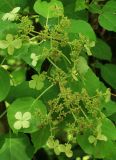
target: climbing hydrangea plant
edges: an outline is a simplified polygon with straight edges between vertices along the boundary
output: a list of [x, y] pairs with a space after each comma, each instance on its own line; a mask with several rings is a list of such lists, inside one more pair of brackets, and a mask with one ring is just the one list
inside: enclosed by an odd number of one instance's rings
[[36, 153], [40, 152], [43, 147], [43, 152], [47, 155], [48, 159], [56, 159], [61, 160], [65, 159], [84, 160], [100, 159], [107, 160], [114, 160], [116, 156], [116, 134], [115, 121], [116, 108], [115, 95], [116, 83], [115, 78], [116, 66], [112, 60], [112, 52], [110, 47], [105, 40], [105, 36], [111, 31], [116, 32], [115, 24], [116, 14], [115, 16], [116, 6], [116, 2], [113, 0], [106, 1], [96, 0], [74, 0], [70, 1], [62, 0], [38, 0], [32, 1], [28, 0], [22, 1], [23, 0], [15, 1], [11, 0], [7, 2], [3, 0], [0, 6], [0, 94], [0, 159], [13, 160], [29, 160], [36, 159]]

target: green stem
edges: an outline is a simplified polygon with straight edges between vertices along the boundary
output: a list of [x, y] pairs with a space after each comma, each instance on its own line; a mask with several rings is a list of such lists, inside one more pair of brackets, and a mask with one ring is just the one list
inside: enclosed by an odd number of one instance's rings
[[81, 107], [79, 107], [81, 111], [87, 120], [89, 121], [89, 119], [85, 112], [84, 111]]
[[34, 39], [35, 35], [33, 33], [29, 33], [29, 35], [33, 36]]
[[53, 66], [59, 70], [61, 70], [49, 57], [48, 59], [49, 61]]
[[40, 33], [38, 32], [33, 30], [32, 32], [38, 34]]
[[2, 62], [1, 63], [2, 66], [4, 62], [5, 62], [6, 58], [7, 57], [3, 58]]
[[48, 13], [46, 21], [46, 26], [48, 26], [49, 14], [49, 10]]
[[39, 37], [38, 35], [36, 36], [35, 36], [29, 39], [31, 40], [31, 41]]
[[71, 112], [75, 121], [77, 121], [77, 119], [75, 115], [71, 109], [70, 110]]
[[71, 64], [71, 61], [62, 53], [61, 55], [66, 59], [69, 64]]
[[42, 92], [33, 102], [32, 105], [39, 99], [42, 97], [40, 96], [42, 96], [55, 85], [53, 84], [51, 85]]
[[0, 120], [7, 112], [6, 109], [0, 116]]

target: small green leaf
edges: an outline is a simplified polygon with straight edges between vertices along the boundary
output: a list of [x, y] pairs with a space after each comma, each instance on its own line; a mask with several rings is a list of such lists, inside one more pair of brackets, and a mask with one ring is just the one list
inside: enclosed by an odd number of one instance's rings
[[24, 68], [18, 68], [11, 73], [12, 81], [13, 85], [15, 86], [23, 82], [24, 80], [25, 82], [26, 77], [25, 73], [26, 75], [26, 72]]
[[86, 0], [76, 0], [75, 9], [75, 11], [79, 11], [83, 10], [87, 8]]

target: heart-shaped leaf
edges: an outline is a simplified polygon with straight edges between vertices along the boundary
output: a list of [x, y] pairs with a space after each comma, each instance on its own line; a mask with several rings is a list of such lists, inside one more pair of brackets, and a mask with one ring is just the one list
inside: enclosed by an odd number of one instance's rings
[[[28, 133], [37, 131], [39, 126], [40, 126], [42, 121], [41, 120], [41, 116], [44, 117], [46, 116], [47, 112], [46, 108], [42, 101], [38, 100], [33, 99], [35, 98], [29, 97], [24, 97], [26, 98], [21, 98], [17, 99], [9, 106], [7, 114], [8, 118], [8, 121], [11, 128], [14, 132], [19, 132], [17, 131]], [[16, 122], [20, 122], [18, 124], [21, 126], [19, 130], [17, 128], [19, 127], [15, 127]], [[32, 116], [25, 118], [24, 119], [24, 114], [25, 116], [27, 112], [28, 113]], [[25, 123], [28, 123], [28, 127], [25, 127]], [[20, 117], [18, 116], [17, 118], [17, 114], [20, 113], [21, 116]]]
[[57, 17], [63, 15], [63, 6], [62, 2], [61, 2], [58, 0], [53, 0], [50, 2], [43, 1], [39, 0], [37, 0], [34, 5], [34, 8], [35, 12], [41, 15], [46, 18], [50, 18]]

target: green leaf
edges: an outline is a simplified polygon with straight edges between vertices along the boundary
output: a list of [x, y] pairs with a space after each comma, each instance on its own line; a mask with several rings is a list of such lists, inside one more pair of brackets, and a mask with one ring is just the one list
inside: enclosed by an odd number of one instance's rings
[[34, 5], [34, 8], [35, 12], [43, 16], [43, 17], [48, 18], [58, 17], [62, 15], [63, 15], [63, 6], [62, 2], [61, 2], [58, 0], [53, 0], [49, 2], [38, 0], [37, 0]]
[[97, 58], [102, 60], [106, 60], [111, 61], [112, 56], [112, 52], [110, 47], [106, 42], [101, 39], [97, 39], [95, 47], [91, 49], [92, 55]]
[[102, 134], [104, 134], [108, 139], [112, 140], [116, 140], [116, 128], [112, 121], [106, 118], [106, 119], [103, 120], [102, 129]]
[[41, 116], [44, 116], [45, 117], [47, 113], [46, 107], [43, 103], [43, 102], [39, 100], [35, 100], [34, 98], [30, 97], [24, 97], [26, 98], [21, 98], [17, 99], [9, 106], [7, 114], [8, 118], [8, 121], [11, 128], [14, 132], [15, 132], [19, 131], [14, 128], [14, 123], [18, 120], [16, 120], [15, 116], [17, 112], [21, 112], [23, 114], [26, 112], [30, 112], [31, 114], [31, 119], [29, 120], [29, 124], [30, 124], [28, 128], [23, 128], [23, 126], [20, 130], [20, 132], [31, 133], [37, 131], [39, 126], [41, 125]]
[[78, 135], [77, 137], [77, 141], [80, 146], [84, 151], [86, 153], [90, 155], [93, 155], [95, 159], [96, 158], [98, 158], [102, 159], [100, 158], [110, 157], [109, 160], [111, 159], [112, 160], [111, 157], [115, 157], [116, 155], [116, 151], [115, 153], [116, 148], [115, 143], [109, 140], [107, 141], [100, 141], [98, 140], [96, 145], [90, 144], [88, 139], [89, 135], [90, 134], [85, 133], [87, 134], [82, 135]]
[[83, 78], [85, 78], [84, 82], [83, 87], [85, 87], [90, 95], [95, 95], [96, 93], [96, 91], [97, 89], [102, 90], [100, 83], [101, 83], [99, 79], [90, 68], [85, 75], [85, 77]]
[[[16, 23], [12, 23], [9, 21], [4, 21], [0, 19], [0, 39], [4, 38], [5, 35], [9, 33], [15, 33], [16, 35], [17, 31], [17, 24]], [[0, 17], [1, 19], [1, 15]]]
[[3, 0], [2, 2], [1, 0], [0, 7], [0, 11], [3, 12], [9, 12], [10, 11], [17, 6], [18, 7], [24, 8], [27, 4], [28, 0], [23, 1], [25, 0]]
[[[31, 66], [39, 73], [40, 69], [41, 71], [41, 66], [47, 55], [45, 55], [44, 51], [43, 53], [44, 48], [45, 48], [49, 49], [50, 47], [50, 43], [46, 41], [47, 42], [44, 42], [40, 45], [29, 45], [31, 46], [25, 45], [23, 48], [23, 50], [21, 49], [18, 50], [20, 51], [16, 53], [20, 55], [18, 56], [25, 61], [25, 62]], [[32, 65], [32, 61], [31, 57], [32, 53], [33, 53], [37, 54], [35, 55], [39, 57], [37, 63], [35, 67]], [[25, 50], [23, 51], [25, 52], [21, 52], [21, 51]]]
[[106, 3], [105, 4], [102, 9], [102, 11], [106, 12], [104, 11], [108, 12], [107, 11], [111, 12], [115, 12], [116, 10], [116, 4], [115, 6], [116, 2], [115, 0], [111, 0]]
[[50, 131], [48, 126], [44, 126], [46, 127], [42, 128], [36, 132], [32, 133], [31, 136], [32, 143], [34, 144], [35, 152], [45, 145], [50, 135]]
[[[73, 81], [73, 83], [71, 79], [71, 81], [69, 81], [68, 85], [70, 86], [73, 91], [77, 92], [81, 92], [82, 88], [85, 88], [89, 94], [91, 96], [92, 96], [96, 95], [96, 91], [98, 90], [104, 92], [106, 91], [106, 88], [102, 82], [100, 82], [99, 78], [95, 75], [93, 71], [89, 68], [85, 75], [84, 74], [84, 78], [82, 79], [77, 80], [79, 81]], [[77, 78], [79, 78], [78, 75]]]
[[101, 10], [101, 9], [100, 5], [93, 2], [94, 3], [90, 3], [88, 10], [91, 12], [95, 14], [98, 13], [98, 14], [102, 13]]
[[94, 32], [90, 24], [85, 21], [81, 20], [77, 20], [71, 19], [70, 22], [71, 20], [71, 24], [69, 29], [67, 29], [68, 34], [69, 33], [73, 33], [73, 38], [77, 38], [78, 34], [80, 33], [88, 38], [92, 41], [96, 41], [96, 37]]
[[0, 67], [0, 101], [4, 100], [8, 94], [10, 89], [10, 79], [7, 71]]
[[107, 117], [112, 115], [112, 114], [116, 113], [116, 102], [112, 101], [109, 101], [109, 102], [102, 105], [103, 111], [103, 112]]
[[115, 89], [116, 89], [116, 73], [115, 75], [116, 71], [116, 65], [112, 64], [104, 64], [106, 65], [102, 65], [101, 68], [101, 75], [104, 80]]
[[31, 160], [33, 156], [33, 148], [30, 143], [28, 137], [24, 135], [11, 135], [10, 137], [8, 134], [5, 138], [5, 140], [0, 150], [0, 159], [3, 160], [22, 160], [20, 159], [25, 160]]
[[12, 102], [16, 99], [18, 98], [27, 97], [34, 97], [34, 98], [38, 96], [39, 92], [36, 90], [29, 88], [29, 82], [27, 81], [25, 81], [20, 84], [16, 86], [11, 86], [11, 88], [8, 95], [6, 99], [7, 99], [7, 101], [11, 103]]
[[75, 19], [79, 19], [83, 20], [88, 21], [88, 14], [87, 10], [83, 10], [75, 12], [75, 2], [70, 1], [72, 2], [69, 4], [66, 3], [66, 6], [64, 8], [64, 15], [68, 17], [68, 18]]
[[104, 5], [104, 6], [102, 10], [102, 15], [101, 13], [98, 19], [101, 26], [106, 29], [110, 31], [112, 31], [116, 32], [116, 1], [111, 1], [113, 0], [109, 1]]
[[26, 77], [25, 73], [26, 75], [26, 73], [24, 68], [18, 68], [11, 73], [12, 79], [12, 81], [15, 86], [23, 82], [24, 80], [25, 82]]

